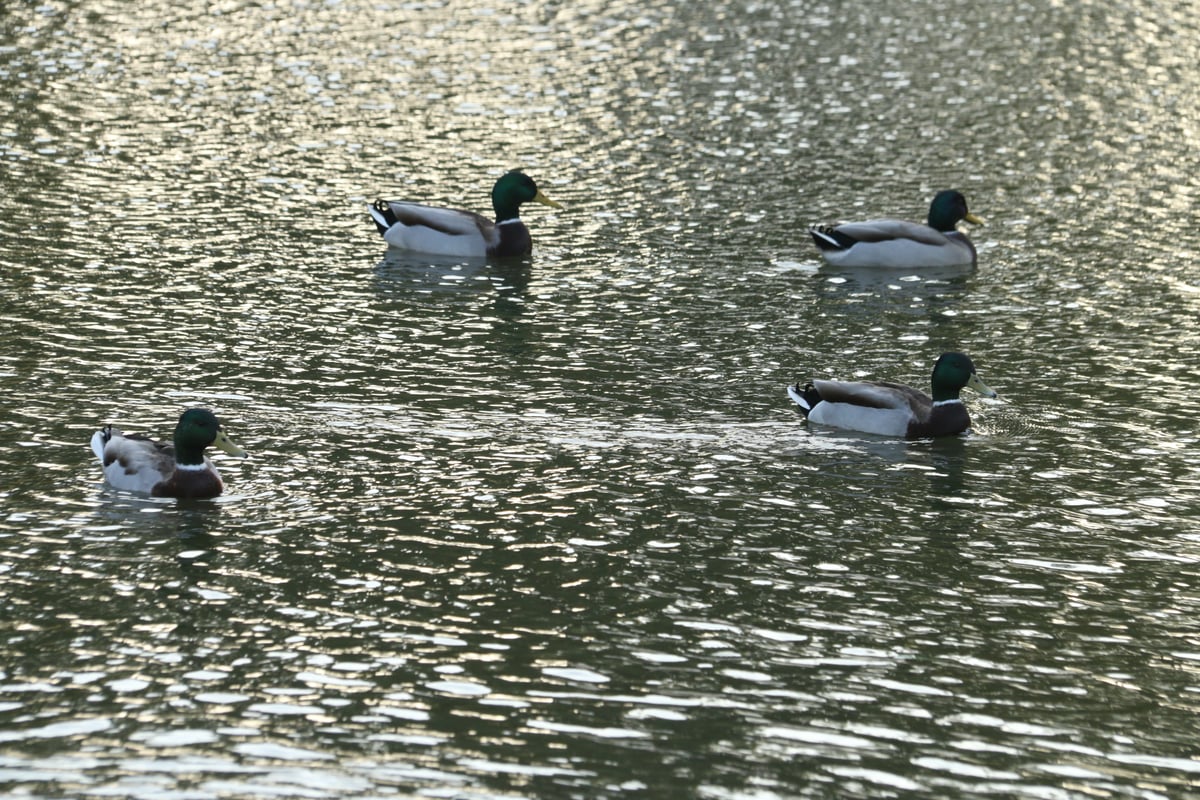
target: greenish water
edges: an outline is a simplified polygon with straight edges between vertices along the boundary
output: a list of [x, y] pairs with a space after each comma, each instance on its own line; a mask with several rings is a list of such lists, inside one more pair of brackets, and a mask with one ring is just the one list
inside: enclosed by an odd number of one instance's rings
[[[1200, 138], [1199, 27], [1189, 5], [913, 3], [887, 12], [826, 4], [232, 2], [197, 6], [85, 0], [6, 6], [0, 17], [0, 790], [16, 797], [1039, 797], [1200, 797], [1200, 550], [1195, 383], [1200, 372], [1195, 211]], [[783, 396], [786, 383], [811, 376], [882, 377], [923, 385], [943, 349], [968, 351], [1000, 401], [967, 398], [975, 429], [966, 438], [908, 443], [806, 427]], [[527, 209], [536, 251], [523, 265], [455, 265], [388, 253], [364, 210], [379, 195], [485, 210], [494, 178], [519, 165], [567, 210]], [[165, 437], [183, 406], [212, 406], [250, 460], [218, 459], [229, 490], [215, 503], [158, 502], [106, 488], [86, 442], [103, 422]], [[895, 215], [920, 219], [934, 190], [958, 187], [989, 224], [975, 230], [977, 269], [918, 274], [833, 271], [821, 265], [804, 229], [813, 222]]]

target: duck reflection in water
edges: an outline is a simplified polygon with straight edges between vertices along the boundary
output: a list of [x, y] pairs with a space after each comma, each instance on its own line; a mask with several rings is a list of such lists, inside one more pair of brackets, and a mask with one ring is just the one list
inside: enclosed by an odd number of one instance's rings
[[497, 292], [497, 306], [519, 310], [525, 301], [525, 295], [534, 274], [530, 257], [517, 257], [505, 259], [473, 259], [441, 257], [410, 253], [391, 249], [375, 267], [377, 289], [383, 294], [407, 297], [414, 293], [441, 294], [470, 293], [486, 287]]

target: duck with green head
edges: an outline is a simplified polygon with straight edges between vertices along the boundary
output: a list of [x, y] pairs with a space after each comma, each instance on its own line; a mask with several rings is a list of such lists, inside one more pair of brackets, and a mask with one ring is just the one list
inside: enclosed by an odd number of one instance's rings
[[977, 253], [972, 241], [956, 227], [961, 220], [982, 226], [983, 220], [968, 210], [966, 200], [959, 191], [943, 190], [935, 196], [930, 206], [927, 224], [891, 219], [880, 219], [854, 223], [815, 226], [809, 231], [821, 254], [831, 266], [901, 268], [968, 266], [975, 264]]
[[470, 211], [429, 206], [411, 202], [378, 200], [369, 207], [369, 211], [382, 237], [393, 248], [439, 256], [477, 258], [523, 256], [532, 253], [532, 240], [528, 229], [519, 217], [520, 205], [529, 202], [536, 202], [554, 208], [563, 208], [539, 190], [533, 179], [515, 169], [503, 175], [496, 183], [492, 191], [492, 201], [496, 217], [494, 221]]
[[224, 490], [218, 471], [204, 453], [210, 444], [232, 455], [245, 457], [246, 452], [232, 442], [222, 429], [216, 416], [208, 409], [192, 408], [182, 414], [173, 434], [173, 444], [169, 445], [140, 435], [125, 435], [111, 424], [92, 435], [91, 446], [100, 461], [107, 482], [116, 488], [161, 497], [192, 498], [199, 499], [216, 497]]
[[818, 379], [804, 385], [796, 384], [787, 388], [788, 394], [809, 421], [823, 425], [868, 433], [912, 439], [956, 435], [969, 429], [970, 419], [959, 393], [966, 386], [989, 398], [998, 396], [978, 376], [970, 358], [962, 353], [948, 352], [942, 354], [935, 364], [931, 377], [932, 397], [906, 385], [888, 382], [847, 382]]

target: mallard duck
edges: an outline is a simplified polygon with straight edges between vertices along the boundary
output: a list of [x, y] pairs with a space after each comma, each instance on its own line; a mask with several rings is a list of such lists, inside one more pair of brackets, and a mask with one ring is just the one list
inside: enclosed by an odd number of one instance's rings
[[492, 200], [496, 218], [494, 222], [479, 214], [464, 210], [435, 207], [410, 202], [377, 200], [369, 207], [369, 211], [381, 234], [390, 246], [405, 250], [452, 257], [503, 257], [529, 255], [533, 246], [529, 231], [519, 217], [519, 206], [531, 201], [555, 208], [563, 207], [545, 196], [531, 178], [516, 170], [504, 174], [496, 183], [492, 191]]
[[970, 358], [962, 353], [948, 352], [942, 354], [934, 365], [931, 380], [933, 398], [907, 385], [885, 382], [851, 382], [816, 380], [802, 386], [798, 383], [787, 388], [788, 395], [810, 421], [824, 425], [869, 433], [912, 439], [956, 435], [966, 430], [970, 424], [968, 413], [959, 395], [962, 388], [969, 387], [987, 398], [998, 396], [978, 376]]
[[194, 498], [212, 498], [222, 493], [223, 485], [217, 470], [204, 453], [206, 447], [213, 445], [232, 455], [245, 456], [246, 452], [231, 441], [223, 431], [217, 418], [210, 410], [192, 407], [182, 414], [173, 434], [173, 446], [138, 435], [125, 435], [111, 424], [92, 435], [91, 446], [100, 461], [107, 481], [116, 488], [161, 497]]
[[982, 226], [983, 220], [969, 211], [964, 197], [959, 191], [945, 190], [938, 193], [931, 202], [927, 224], [888, 219], [833, 225], [814, 226], [809, 232], [829, 265], [843, 267], [867, 267], [906, 268], [973, 265], [976, 260], [976, 249], [967, 236], [956, 229], [961, 220]]

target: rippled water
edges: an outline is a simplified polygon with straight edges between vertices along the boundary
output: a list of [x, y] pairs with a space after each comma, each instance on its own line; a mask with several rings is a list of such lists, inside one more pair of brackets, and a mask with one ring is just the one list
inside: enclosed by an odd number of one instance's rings
[[[1196, 59], [1200, 30], [1190, 5], [913, 3], [891, 10], [822, 4], [228, 2], [194, 5], [66, 0], [0, 10], [0, 638], [0, 788], [17, 797], [1075, 797], [1200, 797], [1195, 735], [1200, 698], [1200, 552], [1195, 383], [1200, 372], [1195, 207], [1200, 128]], [[925, 381], [935, 355], [951, 347], [969, 352], [1001, 400], [968, 399], [976, 430], [960, 439], [905, 443], [805, 427], [782, 395], [786, 382], [815, 375]], [[523, 166], [566, 211], [526, 210], [536, 250], [524, 264], [454, 264], [387, 253], [364, 212], [369, 199], [405, 197], [483, 210], [496, 175]], [[106, 488], [86, 441], [104, 421], [165, 437], [183, 406], [210, 405], [252, 459], [218, 459], [229, 491], [214, 503], [159, 502]], [[804, 234], [809, 222], [891, 215], [920, 218], [936, 188], [959, 187], [989, 224], [974, 230], [978, 269], [921, 274], [830, 271]]]

